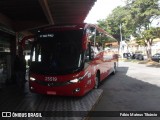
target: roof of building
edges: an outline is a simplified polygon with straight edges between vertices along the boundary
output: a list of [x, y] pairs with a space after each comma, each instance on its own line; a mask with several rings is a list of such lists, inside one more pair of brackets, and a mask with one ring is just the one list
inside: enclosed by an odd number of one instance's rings
[[21, 31], [35, 28], [43, 26], [53, 25], [64, 24], [72, 24], [83, 23], [83, 22], [94, 4], [96, 0], [1, 0], [0, 3], [0, 19], [1, 17], [0, 23], [6, 26], [11, 28], [15, 31]]

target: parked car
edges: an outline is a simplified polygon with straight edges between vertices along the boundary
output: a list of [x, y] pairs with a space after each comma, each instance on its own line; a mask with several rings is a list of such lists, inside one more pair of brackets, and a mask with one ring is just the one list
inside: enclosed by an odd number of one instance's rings
[[134, 55], [135, 59], [140, 60], [144, 60], [144, 58], [143, 54], [139, 53], [135, 53]]
[[131, 54], [129, 53], [123, 53], [123, 58], [125, 58], [129, 59], [131, 56]]
[[144, 55], [141, 53], [123, 53], [123, 58], [131, 59], [144, 60]]
[[141, 54], [132, 54], [131, 59], [144, 60], [144, 56]]
[[160, 53], [157, 53], [153, 55], [152, 58], [153, 61], [160, 62]]

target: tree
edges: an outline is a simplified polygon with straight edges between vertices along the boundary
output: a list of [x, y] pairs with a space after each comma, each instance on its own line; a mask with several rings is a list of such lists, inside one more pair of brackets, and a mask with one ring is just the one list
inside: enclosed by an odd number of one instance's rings
[[[99, 20], [98, 22], [98, 26], [99, 26], [108, 32], [114, 37], [118, 40], [120, 41], [120, 25], [122, 25], [123, 27], [124, 21], [124, 15], [125, 17], [128, 13], [128, 12], [125, 8], [125, 7], [118, 6], [118, 7], [114, 9], [110, 15], [105, 19], [103, 20]], [[126, 29], [122, 29], [122, 32], [125, 34], [123, 34], [124, 36], [122, 37], [128, 37], [127, 33], [129, 32], [125, 31], [125, 33], [124, 30]]]
[[128, 7], [130, 10], [130, 19], [129, 17], [128, 21], [132, 20], [132, 22], [128, 22], [135, 26], [134, 34], [133, 35], [137, 37], [142, 39], [144, 44], [146, 47], [146, 51], [148, 59], [151, 59], [151, 48], [152, 42], [154, 38], [159, 37], [157, 36], [159, 35], [155, 34], [157, 29], [151, 27], [151, 22], [152, 24], [153, 20], [158, 18], [159, 16], [160, 18], [160, 11], [159, 0], [129, 0], [128, 4], [129, 3]]
[[129, 8], [130, 10], [131, 20], [132, 18], [135, 22], [136, 27], [140, 30], [143, 29], [147, 30], [148, 29], [151, 27], [151, 24], [153, 20], [158, 18], [160, 14], [160, 13], [159, 9], [160, 11], [159, 4], [159, 0], [131, 0], [129, 1], [133, 1], [132, 2]]
[[148, 59], [151, 60], [151, 58], [152, 52], [151, 54], [152, 50], [151, 52], [151, 46], [153, 42], [153, 38], [154, 39], [158, 37], [160, 37], [160, 27], [156, 28], [151, 28], [148, 30], [144, 30], [142, 33], [142, 37], [144, 41], [146, 47], [146, 51]]
[[123, 39], [125, 38], [125, 39], [132, 35], [133, 36], [137, 38], [138, 40], [141, 39], [141, 45], [142, 43], [149, 49], [146, 49], [146, 52], [149, 60], [151, 57], [151, 47], [153, 39], [154, 38], [158, 36], [158, 34], [154, 35], [152, 34], [155, 33], [156, 27], [155, 29], [151, 27], [152, 21], [160, 17], [160, 0], [126, 0], [126, 5], [122, 7], [119, 6], [112, 11], [112, 12], [105, 20], [101, 21], [98, 22], [100, 26], [105, 26], [105, 30], [106, 30], [111, 33], [114, 37], [119, 38], [120, 38], [120, 30], [119, 26], [121, 23], [122, 27]]

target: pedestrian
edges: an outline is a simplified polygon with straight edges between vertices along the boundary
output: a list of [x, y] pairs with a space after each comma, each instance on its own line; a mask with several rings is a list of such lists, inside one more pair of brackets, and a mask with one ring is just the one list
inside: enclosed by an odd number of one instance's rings
[[20, 58], [20, 64], [21, 62], [20, 66], [21, 65], [22, 79], [23, 85], [26, 81], [25, 77], [26, 75], [26, 63], [25, 56], [23, 54]]
[[15, 62], [14, 66], [16, 67], [14, 67], [16, 75], [16, 81], [17, 85], [21, 88], [24, 87], [24, 84], [26, 80], [25, 78], [26, 72], [26, 62], [23, 55], [22, 56], [16, 55], [15, 61], [14, 64]]

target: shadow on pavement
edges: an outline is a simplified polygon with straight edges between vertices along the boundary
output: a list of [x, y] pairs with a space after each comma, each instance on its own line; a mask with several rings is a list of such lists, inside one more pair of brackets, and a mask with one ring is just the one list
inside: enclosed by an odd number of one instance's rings
[[94, 110], [97, 111], [102, 111], [101, 117], [90, 117], [90, 119], [88, 120], [156, 120], [160, 119], [159, 117], [117, 117], [119, 116], [111, 117], [106, 117], [108, 113], [107, 111], [112, 112], [112, 110], [114, 115], [114, 111], [128, 111], [126, 112], [133, 111], [159, 111], [160, 109], [160, 87], [142, 81], [131, 77], [126, 74], [128, 70], [128, 67], [119, 67], [117, 72], [116, 75], [112, 76], [110, 76], [103, 81], [100, 87], [102, 90], [103, 88], [103, 95], [99, 102], [96, 106]]
[[145, 65], [148, 67], [151, 67], [160, 68], [160, 64], [153, 64], [149, 65]]

